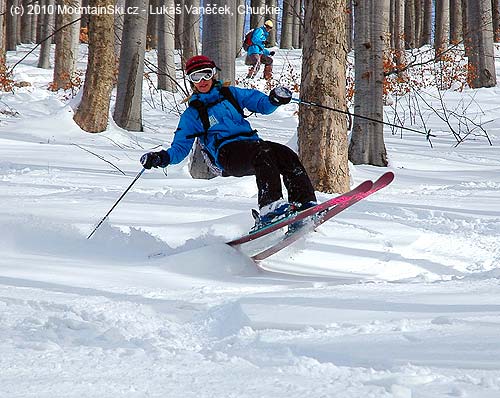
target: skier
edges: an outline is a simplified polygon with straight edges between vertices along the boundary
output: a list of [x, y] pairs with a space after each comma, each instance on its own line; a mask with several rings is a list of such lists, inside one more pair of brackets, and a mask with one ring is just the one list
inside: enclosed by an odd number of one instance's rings
[[247, 78], [254, 78], [259, 71], [261, 63], [265, 65], [263, 75], [264, 79], [269, 80], [272, 78], [273, 60], [271, 57], [276, 53], [274, 51], [270, 51], [265, 48], [265, 43], [274, 24], [271, 20], [266, 20], [264, 25], [254, 30], [252, 36], [252, 45], [249, 46], [245, 60], [245, 65], [251, 66], [248, 71]]
[[[202, 55], [191, 57], [185, 64], [185, 73], [193, 91], [189, 101], [189, 106], [182, 114], [170, 148], [156, 152], [150, 152], [143, 155], [140, 161], [144, 168], [163, 167], [181, 162], [189, 153], [196, 137], [202, 146], [202, 152], [210, 168], [219, 175], [240, 177], [255, 174], [258, 191], [258, 202], [260, 210], [254, 229], [258, 229], [288, 215], [294, 211], [301, 211], [316, 204], [316, 198], [312, 184], [296, 153], [286, 146], [270, 141], [262, 140], [243, 115], [243, 108], [262, 114], [269, 114], [275, 111], [278, 106], [289, 103], [292, 95], [290, 91], [283, 87], [275, 87], [268, 96], [258, 90], [238, 88], [224, 84], [217, 80], [217, 67], [211, 59]], [[288, 191], [288, 202], [283, 199], [280, 174]]]

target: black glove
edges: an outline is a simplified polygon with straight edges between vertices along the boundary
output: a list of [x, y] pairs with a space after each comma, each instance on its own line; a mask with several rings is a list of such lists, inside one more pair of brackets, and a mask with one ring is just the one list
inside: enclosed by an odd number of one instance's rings
[[275, 54], [275, 51], [270, 51], [269, 55], [272, 56], [276, 55]]
[[287, 88], [282, 86], [278, 86], [280, 87], [273, 88], [270, 93], [269, 96], [270, 103], [276, 106], [287, 104], [291, 101], [292, 96], [292, 92]]
[[140, 161], [142, 165], [145, 169], [151, 169], [153, 166], [154, 168], [161, 167], [167, 167], [170, 163], [170, 157], [168, 153], [164, 150], [157, 152], [150, 152], [145, 154], [141, 157]]

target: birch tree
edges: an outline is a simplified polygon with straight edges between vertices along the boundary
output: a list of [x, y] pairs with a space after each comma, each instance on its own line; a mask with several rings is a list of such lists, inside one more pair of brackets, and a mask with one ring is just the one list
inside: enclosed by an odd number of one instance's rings
[[[369, 2], [362, 1], [355, 3], [355, 84], [354, 113], [363, 116], [383, 122], [383, 67], [384, 33], [387, 29], [382, 22], [386, 0], [374, 0]], [[386, 166], [388, 161], [384, 141], [382, 123], [368, 120], [355, 116], [349, 148], [349, 158], [353, 164], [368, 164], [378, 166]]]
[[[114, 81], [114, 70], [115, 64], [114, 45], [114, 33], [113, 29], [114, 21], [114, 15], [103, 13], [89, 16], [89, 28], [88, 59], [82, 98], [74, 117], [75, 122], [85, 131], [93, 133], [97, 133], [106, 130], [108, 123], [110, 99]], [[89, 6], [94, 7], [108, 7], [114, 5], [114, 0], [89, 0]]]
[[[305, 5], [304, 42], [301, 85], [301, 96], [303, 100], [314, 102], [338, 109], [346, 110], [345, 87], [346, 80], [345, 71], [347, 56], [345, 25], [345, 0], [307, 0]], [[345, 116], [325, 109], [301, 104], [299, 110], [298, 143], [299, 155], [316, 189], [325, 192], [346, 192], [349, 188], [349, 174], [347, 154], [347, 129]]]

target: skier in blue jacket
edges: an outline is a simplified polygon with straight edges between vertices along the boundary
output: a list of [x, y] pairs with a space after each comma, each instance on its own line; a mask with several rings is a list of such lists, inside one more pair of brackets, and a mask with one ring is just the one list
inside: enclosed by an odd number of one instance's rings
[[247, 51], [247, 55], [245, 61], [246, 65], [250, 66], [248, 71], [247, 78], [254, 78], [259, 71], [261, 63], [265, 65], [263, 75], [264, 79], [268, 80], [272, 78], [272, 69], [273, 59], [271, 58], [275, 53], [274, 51], [270, 51], [264, 47], [270, 32], [273, 28], [274, 23], [270, 20], [266, 20], [263, 26], [254, 29], [252, 36], [252, 45], [250, 45]]
[[[205, 159], [212, 170], [223, 176], [240, 176], [255, 175], [258, 189], [258, 200], [260, 211], [260, 216], [255, 228], [259, 228], [294, 211], [300, 211], [315, 204], [316, 198], [312, 184], [296, 153], [286, 146], [274, 142], [262, 140], [243, 116], [243, 108], [256, 113], [269, 114], [275, 111], [278, 106], [289, 103], [291, 99], [291, 92], [283, 87], [274, 88], [268, 96], [258, 90], [246, 89], [223, 85], [216, 77], [217, 68], [214, 62], [204, 55], [191, 57], [186, 63], [186, 74], [194, 92], [189, 100], [189, 106], [182, 114], [170, 148], [156, 152], [145, 153], [140, 160], [144, 168], [161, 167], [179, 163], [188, 155], [196, 138], [200, 142]], [[281, 175], [288, 192], [288, 202], [283, 199]]]

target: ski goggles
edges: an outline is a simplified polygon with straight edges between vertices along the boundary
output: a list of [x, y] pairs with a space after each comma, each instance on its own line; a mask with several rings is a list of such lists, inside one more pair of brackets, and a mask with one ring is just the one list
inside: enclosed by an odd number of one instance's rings
[[189, 74], [187, 77], [189, 81], [194, 83], [198, 83], [202, 80], [206, 80], [207, 81], [212, 79], [216, 72], [216, 68], [207, 68], [201, 70], [195, 71]]

